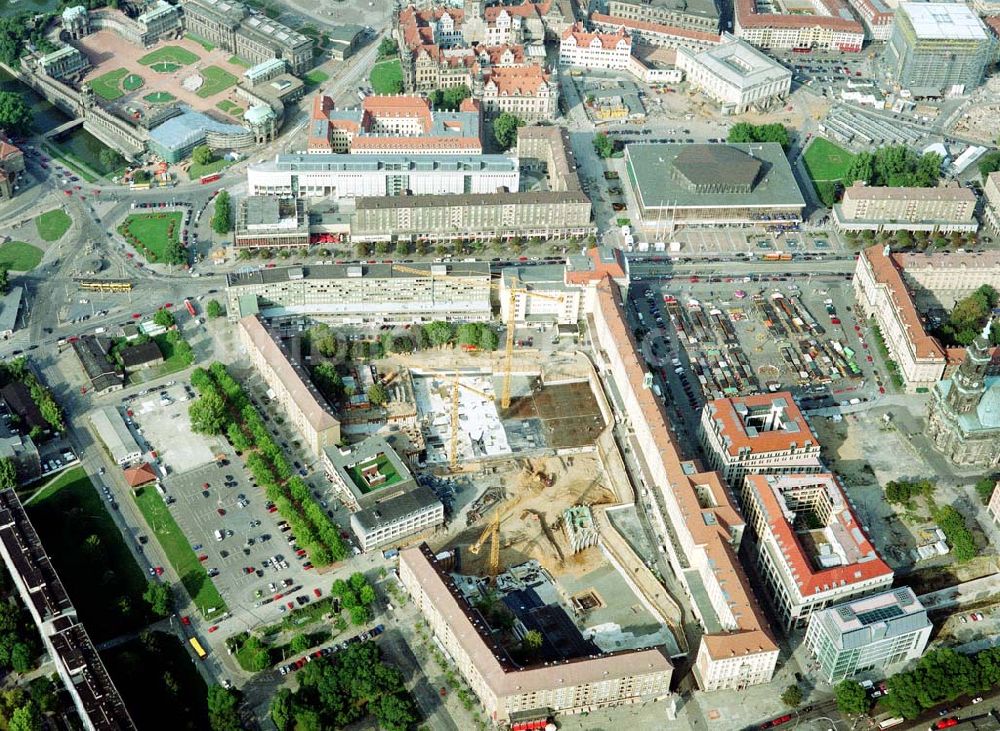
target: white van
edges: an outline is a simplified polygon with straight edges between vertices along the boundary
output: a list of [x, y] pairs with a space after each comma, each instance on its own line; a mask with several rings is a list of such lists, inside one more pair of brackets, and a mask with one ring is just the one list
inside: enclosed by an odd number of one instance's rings
[[214, 532], [215, 537], [218, 542], [220, 542], [224, 539], [224, 535], [222, 531], [218, 529], [217, 528]]

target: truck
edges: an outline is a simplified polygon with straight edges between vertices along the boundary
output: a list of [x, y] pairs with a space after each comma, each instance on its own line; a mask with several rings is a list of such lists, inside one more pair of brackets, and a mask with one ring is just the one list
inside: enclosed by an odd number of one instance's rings
[[197, 313], [194, 305], [190, 299], [184, 299], [183, 303], [186, 309], [191, 316], [191, 317], [195, 317]]

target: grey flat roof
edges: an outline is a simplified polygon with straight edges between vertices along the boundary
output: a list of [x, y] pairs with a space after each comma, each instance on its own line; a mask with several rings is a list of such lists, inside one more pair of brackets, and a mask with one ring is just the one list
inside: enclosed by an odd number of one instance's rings
[[343, 154], [291, 154], [278, 156], [272, 161], [251, 165], [251, 169], [267, 172], [359, 172], [385, 170], [437, 171], [484, 170], [506, 171], [518, 169], [518, 158], [501, 155], [416, 155], [394, 154], [365, 155]]
[[791, 71], [778, 62], [764, 54], [749, 44], [725, 33], [722, 37], [732, 39], [724, 44], [707, 49], [695, 55], [696, 61], [727, 83], [742, 89], [791, 77]]
[[[411, 471], [387, 441], [382, 436], [374, 435], [359, 443], [344, 448], [334, 447], [323, 448], [326, 456], [341, 479], [346, 485], [360, 505], [365, 506], [375, 503], [385, 496], [394, 494], [401, 490], [409, 490], [415, 483]], [[350, 466], [368, 462], [375, 462], [381, 456], [388, 462], [399, 477], [398, 481], [388, 485], [374, 487], [367, 492], [363, 492], [358, 488], [349, 472]]]
[[[319, 265], [293, 266], [227, 274], [227, 287], [263, 284], [272, 284], [302, 279], [327, 280], [331, 279], [382, 278], [415, 278], [420, 276], [411, 272], [399, 270], [392, 264], [354, 264], [350, 265]], [[448, 277], [490, 277], [489, 262], [456, 262], [445, 264], [413, 263], [405, 265], [411, 269], [425, 270], [428, 278], [432, 276], [432, 269], [443, 265]], [[362, 277], [353, 276], [353, 271], [360, 269]], [[433, 276], [443, 276], [435, 271]]]
[[0, 332], [11, 332], [15, 329], [17, 316], [19, 311], [24, 289], [20, 286], [10, 287], [10, 291], [0, 299]]
[[116, 407], [108, 406], [94, 412], [90, 418], [92, 425], [116, 462], [120, 464], [135, 456], [141, 455], [141, 450], [122, 418]]
[[[626, 162], [629, 181], [645, 208], [668, 207], [690, 207], [743, 206], [766, 207], [782, 206], [805, 207], [805, 202], [780, 144], [772, 143], [732, 144], [727, 146], [753, 156], [763, 164], [763, 170], [751, 193], [699, 192], [688, 190], [683, 179], [676, 178], [672, 173], [674, 161], [681, 152], [702, 148], [720, 147], [710, 144], [633, 144], [626, 146]], [[721, 185], [729, 181], [720, 180]]]
[[430, 488], [412, 482], [413, 488], [401, 492], [397, 489], [388, 488], [393, 492], [388, 498], [355, 513], [352, 517], [363, 530], [370, 531], [383, 525], [387, 525], [436, 505], [441, 505], [440, 501]]
[[491, 194], [420, 195], [361, 197], [355, 199], [355, 210], [449, 207], [453, 206], [472, 207], [496, 205], [557, 204], [578, 202], [589, 203], [590, 199], [581, 191], [534, 191], [530, 192], [503, 192]]
[[989, 36], [982, 21], [967, 5], [958, 3], [933, 3], [905, 2], [899, 4], [899, 9], [910, 20], [917, 38], [927, 40], [987, 40]]

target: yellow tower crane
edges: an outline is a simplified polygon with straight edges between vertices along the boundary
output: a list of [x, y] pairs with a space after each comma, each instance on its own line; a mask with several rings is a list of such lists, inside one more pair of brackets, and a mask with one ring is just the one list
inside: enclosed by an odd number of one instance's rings
[[497, 506], [493, 518], [488, 524], [477, 541], [469, 547], [469, 551], [475, 555], [479, 554], [486, 540], [490, 539], [490, 551], [487, 572], [491, 584], [500, 571], [500, 527], [502, 520], [509, 516], [510, 510], [503, 512], [504, 504]]

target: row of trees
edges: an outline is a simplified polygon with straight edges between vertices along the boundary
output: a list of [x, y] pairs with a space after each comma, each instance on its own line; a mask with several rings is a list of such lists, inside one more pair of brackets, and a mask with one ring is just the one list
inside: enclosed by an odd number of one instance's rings
[[229, 193], [224, 190], [219, 192], [216, 198], [214, 206], [214, 214], [211, 220], [211, 226], [213, 231], [218, 234], [223, 235], [227, 234], [231, 229], [231, 202]]
[[340, 362], [355, 361], [361, 362], [391, 354], [403, 354], [434, 347], [441, 347], [456, 344], [467, 349], [496, 350], [499, 344], [499, 335], [490, 325], [482, 323], [464, 323], [456, 327], [449, 322], [436, 321], [425, 325], [415, 324], [404, 333], [388, 331], [382, 334], [378, 341], [349, 340], [337, 331], [325, 324], [316, 325], [308, 331], [306, 340], [310, 353], [314, 351], [325, 358]]
[[359, 625], [366, 623], [371, 619], [371, 605], [375, 602], [376, 596], [374, 588], [362, 573], [356, 572], [346, 581], [339, 579], [335, 580], [331, 589], [331, 593], [340, 600], [342, 608], [348, 611], [352, 622]]
[[207, 370], [199, 368], [192, 373], [191, 384], [199, 392], [199, 399], [188, 408], [192, 429], [198, 433], [209, 434], [224, 433], [238, 452], [249, 452], [245, 458], [246, 465], [269, 500], [274, 503], [297, 537], [297, 541], [309, 554], [314, 563], [321, 565], [342, 560], [348, 553], [336, 527], [312, 495], [307, 484], [297, 476], [278, 445], [271, 437], [262, 418], [240, 385], [228, 372], [223, 364], [216, 362]]
[[934, 485], [932, 481], [925, 479], [911, 481], [907, 480], [889, 481], [884, 486], [886, 501], [895, 504], [908, 504], [916, 497], [923, 497], [928, 499], [932, 497]]
[[924, 655], [913, 670], [892, 675], [887, 681], [889, 692], [882, 700], [882, 704], [890, 713], [913, 719], [925, 710], [968, 694], [974, 694], [989, 690], [1000, 684], [1000, 648], [992, 647], [971, 655], [963, 655], [949, 648], [933, 650]]
[[775, 142], [779, 143], [786, 150], [790, 144], [790, 138], [788, 130], [785, 126], [779, 123], [762, 124], [758, 125], [744, 122], [739, 122], [730, 127], [727, 137], [727, 142], [746, 144], [752, 143]]
[[284, 687], [275, 695], [270, 707], [271, 718], [279, 731], [316, 731], [341, 728], [355, 723], [368, 716], [373, 717], [378, 727], [387, 731], [404, 731], [417, 723], [419, 716], [413, 700], [405, 688], [405, 680], [399, 670], [382, 659], [377, 645], [371, 641], [352, 645], [335, 655], [317, 659], [305, 666], [298, 674], [299, 686], [296, 692]]
[[843, 185], [849, 186], [858, 180], [872, 186], [934, 187], [940, 178], [942, 157], [935, 153], [918, 154], [905, 145], [891, 145], [878, 148], [873, 152], [863, 151], [855, 155], [843, 179]]
[[[944, 342], [965, 346], [971, 345], [983, 330], [991, 315], [992, 310], [1000, 304], [1000, 295], [992, 286], [984, 284], [967, 297], [959, 301], [952, 310], [947, 320], [936, 333]], [[989, 333], [989, 340], [992, 345], [1000, 344], [1000, 323], [994, 323]]]

